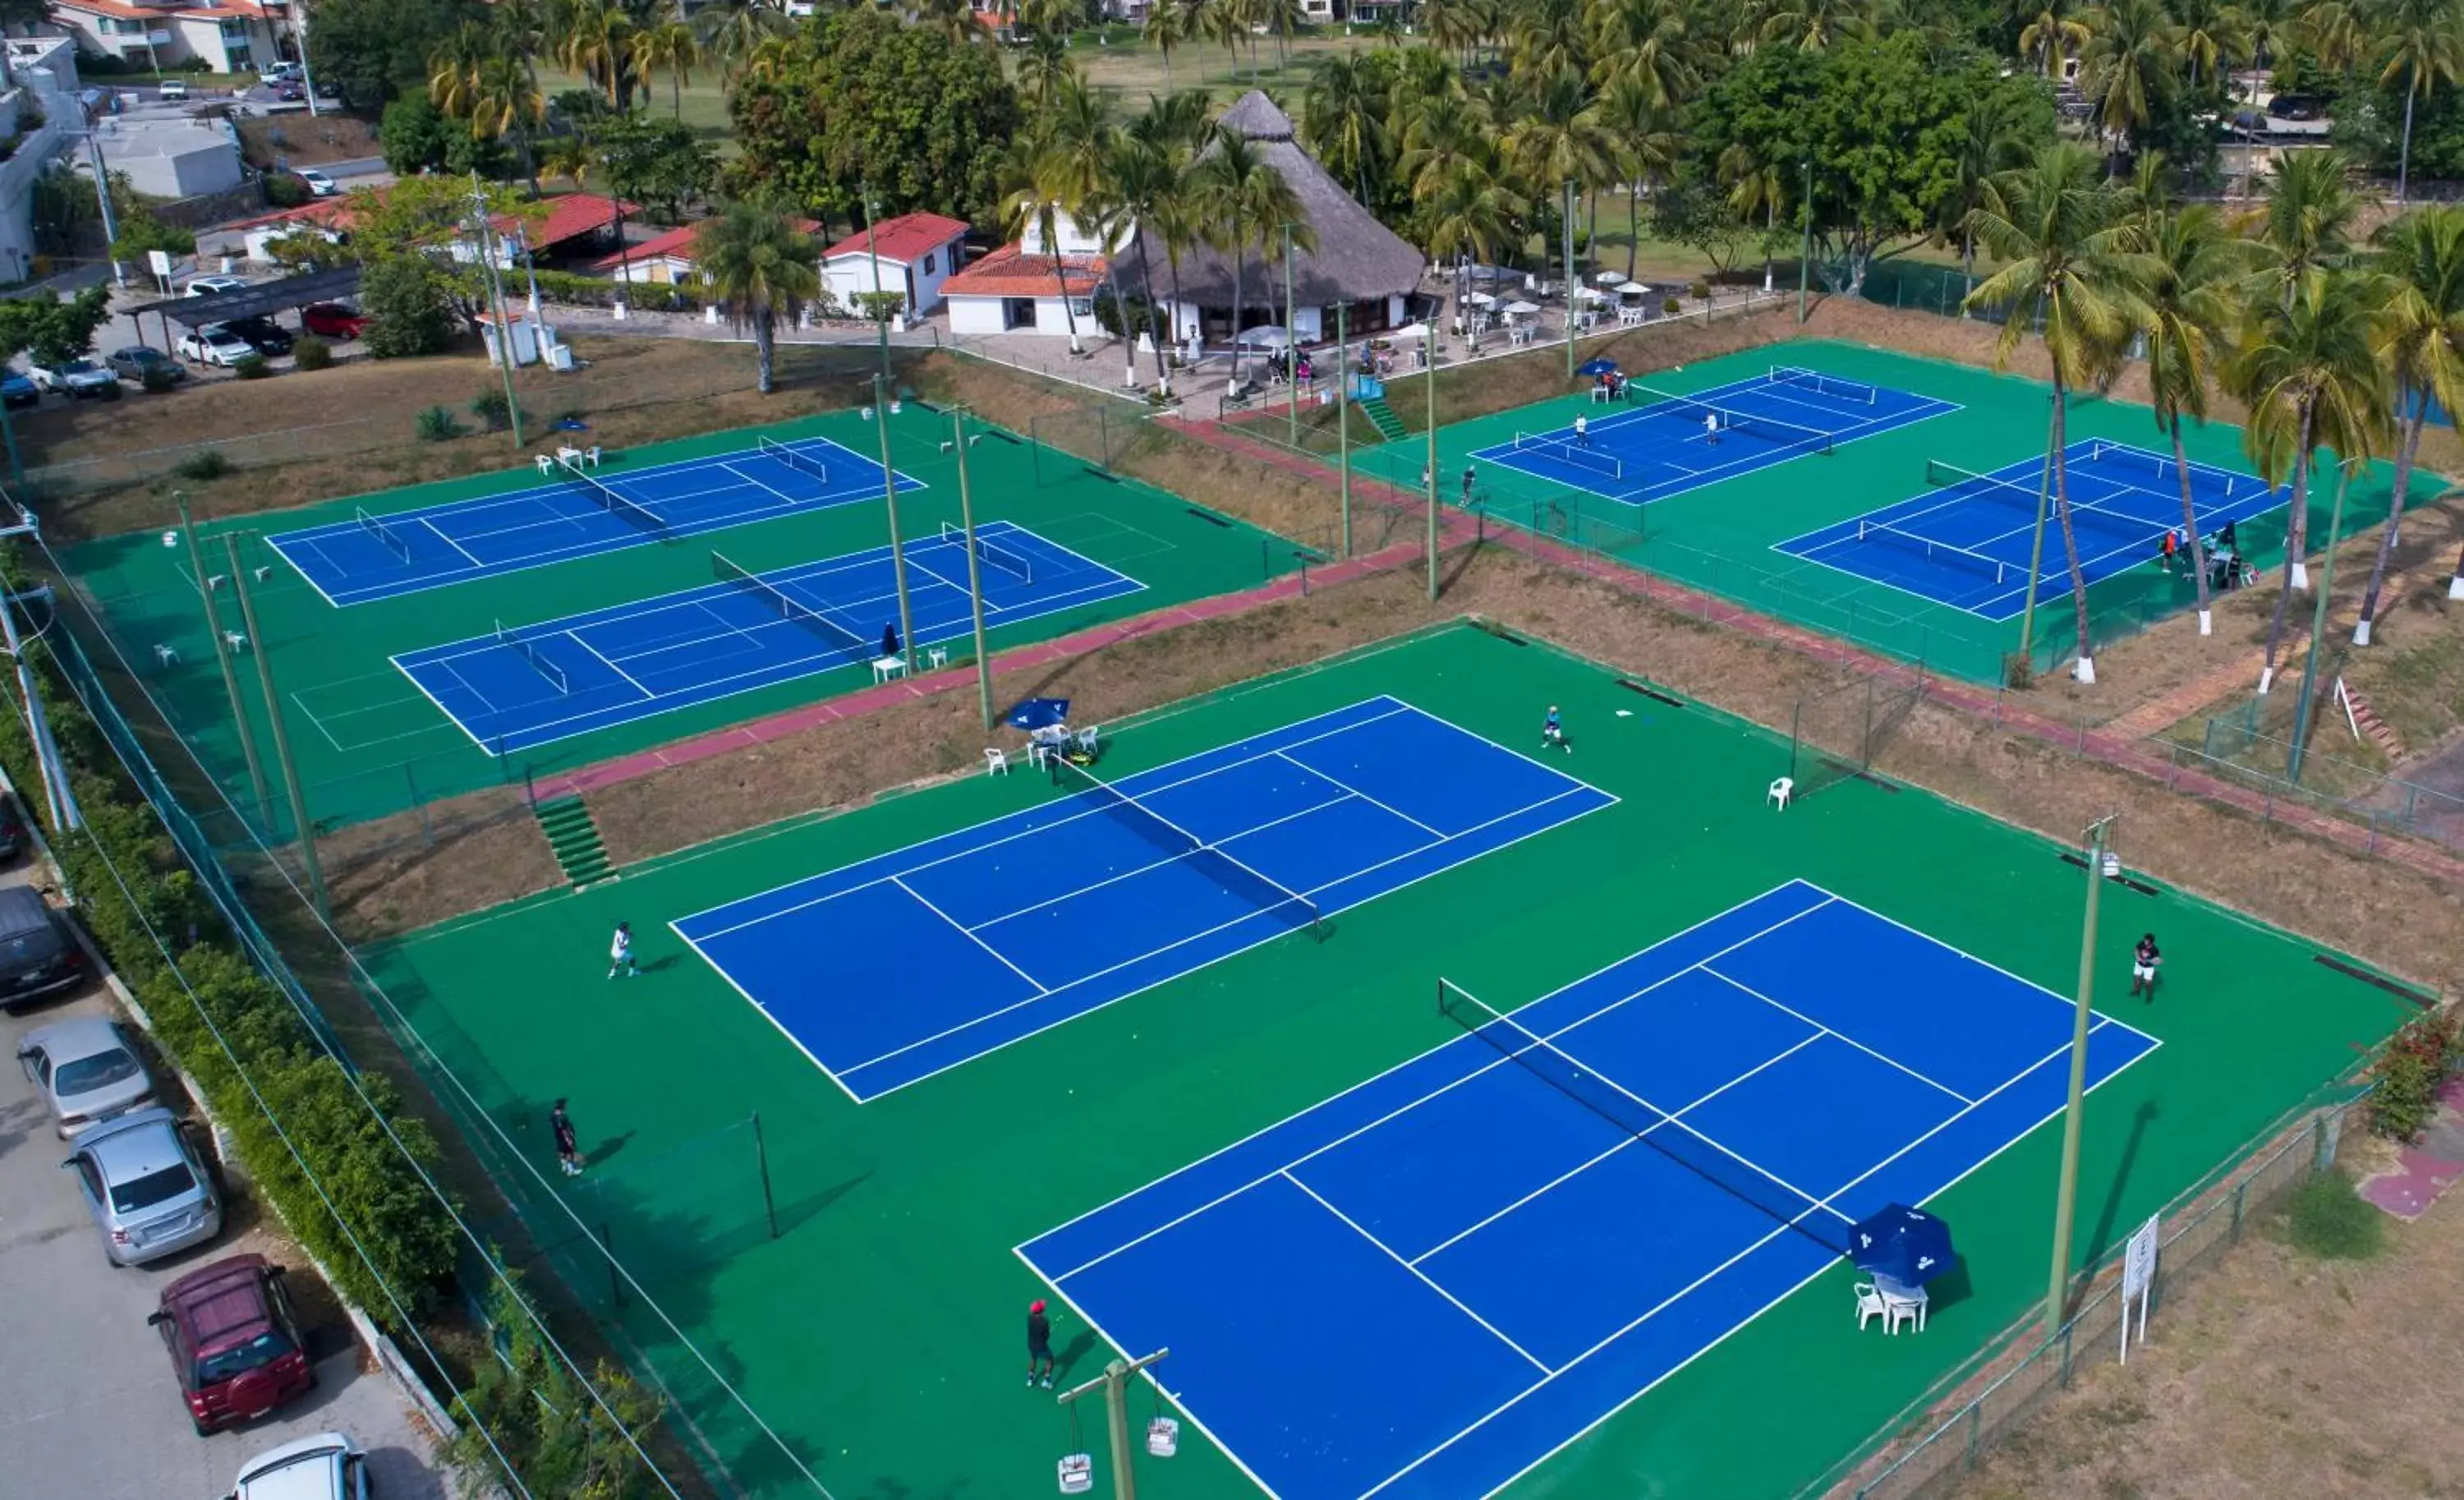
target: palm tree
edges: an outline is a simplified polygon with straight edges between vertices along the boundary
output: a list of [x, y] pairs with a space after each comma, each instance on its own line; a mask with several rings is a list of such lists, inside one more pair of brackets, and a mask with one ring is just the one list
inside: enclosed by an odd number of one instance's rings
[[1719, 182], [1727, 189], [1727, 202], [1742, 222], [1749, 223], [1758, 212], [1766, 221], [1762, 238], [1765, 263], [1764, 291], [1768, 293], [1773, 289], [1777, 210], [1786, 203], [1787, 192], [1784, 176], [1777, 165], [1759, 155], [1752, 146], [1742, 141], [1729, 143], [1721, 153], [1714, 167]]
[[573, 0], [565, 18], [556, 57], [568, 71], [583, 76], [604, 88], [610, 107], [622, 112], [627, 104], [630, 82], [628, 51], [636, 29], [628, 13], [610, 0]]
[[1683, 143], [1672, 128], [1673, 107], [1661, 101], [1661, 88], [1639, 74], [1629, 73], [1613, 81], [1599, 100], [1600, 119], [1617, 143], [1617, 165], [1629, 199], [1629, 253], [1626, 276], [1631, 280], [1636, 274], [1640, 234], [1639, 208], [1646, 193], [1673, 175], [1683, 154]]
[[671, 117], [681, 121], [681, 87], [690, 81], [690, 70], [702, 59], [693, 28], [682, 21], [673, 19], [635, 32], [629, 44], [630, 58], [635, 75], [647, 81], [654, 72], [664, 71], [670, 76], [671, 89]]
[[1300, 202], [1289, 184], [1246, 137], [1235, 129], [1220, 128], [1209, 151], [1195, 164], [1193, 188], [1213, 230], [1212, 243], [1234, 255], [1232, 327], [1234, 342], [1233, 383], [1242, 384], [1240, 346], [1246, 252], [1288, 226], [1294, 247], [1313, 250], [1314, 237]]
[[1320, 58], [1313, 69], [1304, 102], [1303, 142], [1328, 169], [1352, 187], [1355, 201], [1372, 202], [1368, 185], [1374, 170], [1381, 175], [1389, 153], [1389, 135], [1384, 121], [1389, 110], [1382, 65], [1364, 54], [1341, 54]]
[[567, 134], [551, 137], [539, 152], [538, 166], [546, 175], [565, 178], [576, 192], [583, 190], [583, 176], [595, 165], [596, 149], [580, 135]]
[[2417, 452], [2432, 403], [2449, 412], [2464, 409], [2464, 209], [2443, 207], [2415, 210], [2383, 227], [2374, 237], [2372, 261], [2387, 289], [2375, 335], [2381, 365], [2394, 378], [2402, 428], [2395, 461], [2392, 500], [2362, 603], [2353, 644], [2366, 646], [2409, 492]]
[[[1526, 99], [1526, 112], [1509, 126], [1500, 145], [1537, 194], [1560, 184], [1571, 184], [1580, 192], [1612, 178], [1617, 143], [1605, 127], [1580, 70], [1568, 63], [1538, 80]], [[1575, 269], [1571, 262], [1564, 267], [1569, 293], [1576, 281]]]
[[715, 0], [696, 11], [694, 23], [703, 55], [719, 63], [723, 77], [732, 82], [752, 73], [754, 58], [766, 42], [781, 39], [787, 26], [784, 12], [763, 0]]
[[1237, 77], [1239, 66], [1239, 44], [1246, 34], [1246, 27], [1239, 0], [1202, 0], [1196, 13], [1197, 30], [1209, 39], [1221, 43], [1226, 50], [1230, 72]]
[[2347, 77], [2370, 49], [2372, 19], [2369, 9], [2375, 0], [2314, 0], [2298, 14], [2297, 30], [2321, 68]]
[[1427, 236], [1433, 261], [1454, 260], [1461, 268], [1454, 281], [1456, 324], [1467, 330], [1468, 262], [1492, 259], [1518, 237], [1527, 202], [1503, 180], [1495, 150], [1476, 148], [1452, 158], [1431, 191], [1421, 193]]
[[1703, 86], [1700, 52], [1689, 33], [1685, 11], [1678, 0], [1592, 0], [1591, 28], [1594, 52], [1593, 81], [1607, 89], [1627, 78], [1638, 82], [1658, 111], [1670, 111], [1690, 101]]
[[2082, 56], [2082, 81], [2094, 104], [2097, 127], [2118, 148], [2136, 140], [2170, 100], [2178, 74], [2175, 28], [2161, 0], [2117, 0], [2090, 14], [2090, 38]]
[[802, 42], [788, 34], [773, 34], [760, 38], [742, 58], [740, 79], [776, 83], [784, 78], [794, 68], [803, 52]]
[[1018, 92], [1031, 113], [1040, 112], [1077, 74], [1076, 65], [1060, 34], [1043, 31], [1028, 32], [1026, 44], [1020, 54], [1016, 77]]
[[1175, 88], [1172, 73], [1172, 55], [1174, 49], [1190, 39], [1193, 28], [1193, 13], [1177, 0], [1160, 0], [1150, 7], [1141, 29], [1142, 39], [1160, 53], [1164, 63], [1167, 94]]
[[1262, 25], [1274, 34], [1277, 44], [1279, 69], [1289, 66], [1289, 43], [1303, 23], [1299, 0], [1252, 0], [1253, 6], [1249, 18], [1252, 25]]
[[[1111, 121], [1106, 99], [1073, 73], [1061, 82], [1039, 121], [1040, 144], [1029, 172], [1043, 212], [1047, 253], [1051, 254], [1066, 310], [1068, 298], [1064, 258], [1052, 236], [1056, 212], [1068, 214], [1075, 224], [1100, 216], [1088, 213], [1105, 195], [1118, 130]], [[1079, 352], [1073, 314], [1069, 319], [1072, 353]]]
[[916, 23], [961, 45], [971, 44], [982, 38], [984, 30], [968, 0], [915, 0], [914, 16]]
[[1989, 181], [2022, 165], [2029, 150], [2013, 95], [2004, 90], [1987, 90], [1972, 102], [1966, 118], [1966, 130], [1954, 142], [1949, 188], [1937, 206], [1936, 228], [1946, 238], [1956, 236], [1962, 248], [1963, 295], [1973, 289], [1976, 238], [1972, 220], [1975, 210], [1982, 206]]
[[2072, 0], [2040, 0], [2019, 33], [2018, 42], [2021, 55], [2037, 56], [2042, 74], [2048, 80], [2057, 80], [2063, 63], [2085, 48], [2091, 36], [2089, 26], [2072, 11]]
[[[2048, 439], [2053, 495], [2074, 603], [2079, 682], [2094, 683], [2086, 584], [2079, 561], [2068, 492], [2064, 451], [2068, 397], [2071, 390], [2100, 386], [2117, 364], [2131, 332], [2141, 321], [2140, 309], [2123, 277], [2133, 231], [2121, 223], [2121, 196], [2103, 180], [2096, 154], [2072, 142], [2057, 142], [2040, 149], [2029, 165], [1992, 178], [1973, 217], [1974, 232], [2004, 267], [1969, 293], [1963, 305], [2009, 310], [1997, 337], [1996, 368], [2004, 367], [2026, 335], [2032, 310], [2040, 315], [2054, 386]], [[2035, 583], [2033, 563], [2027, 612], [2032, 619]], [[2023, 629], [2022, 651], [2033, 651], [2032, 629]]]
[[2211, 620], [2206, 560], [2182, 430], [2185, 416], [2204, 425], [2220, 355], [2228, 348], [2242, 318], [2241, 293], [2247, 285], [2248, 243], [2231, 234], [2216, 210], [2203, 205], [2171, 211], [2159, 210], [2145, 230], [2146, 249], [2137, 262], [2147, 314], [2145, 324], [2146, 368], [2157, 427], [2168, 436], [2179, 478], [2185, 533], [2195, 578], [2199, 635], [2211, 634]]
[[1525, 77], [1542, 77], [1567, 68], [1588, 70], [1592, 61], [1588, 52], [1587, 18], [1579, 0], [1520, 0], [1510, 22], [1513, 55], [1513, 72]]
[[[1148, 309], [1157, 309], [1144, 230], [1155, 230], [1156, 238], [1170, 239], [1161, 232], [1159, 222], [1168, 214], [1167, 203], [1177, 191], [1181, 168], [1169, 152], [1131, 131], [1115, 132], [1103, 178], [1105, 185], [1098, 230], [1110, 243], [1134, 237], [1138, 255], [1141, 292]], [[1171, 327], [1159, 317], [1154, 333], [1158, 395], [1170, 393], [1166, 349], [1173, 342]], [[1133, 363], [1134, 341], [1124, 316], [1124, 342]], [[1115, 304], [1120, 305], [1116, 286]]]
[[2171, 9], [2175, 24], [2175, 49], [2188, 67], [2188, 82], [2191, 93], [2198, 96], [2203, 82], [2212, 82], [2222, 77], [2234, 61], [2250, 55], [2250, 24], [2239, 8], [2223, 0], [2174, 0]]
[[2299, 279], [2288, 300], [2256, 299], [2251, 309], [2242, 342], [2226, 367], [2222, 384], [2250, 408], [2244, 450], [2271, 484], [2282, 484], [2289, 467], [2292, 492], [2285, 573], [2267, 640], [2259, 692], [2272, 686], [2292, 593], [2307, 584], [2300, 566], [2300, 521], [2306, 512], [2315, 455], [2330, 447], [2347, 463], [2366, 457], [2386, 423], [2387, 403], [2373, 338], [2377, 313], [2387, 294], [2376, 274], [2341, 267], [2312, 271]]
[[500, 53], [484, 59], [470, 82], [467, 98], [469, 117], [473, 135], [493, 139], [511, 135], [534, 199], [539, 195], [538, 173], [531, 143], [534, 127], [545, 119], [547, 102], [526, 64], [519, 57]]
[[[2251, 300], [2272, 300], [2288, 308], [2301, 283], [2321, 269], [2340, 264], [2351, 254], [2353, 231], [2365, 205], [2348, 184], [2349, 160], [2337, 150], [2289, 152], [2279, 160], [2269, 187], [2267, 201], [2256, 221], [2256, 243], [2261, 247]], [[2307, 589], [2307, 512], [2297, 506], [2289, 516], [2286, 542], [2294, 586]]]
[[2442, 83], [2453, 85], [2464, 71], [2464, 20], [2453, 0], [2379, 0], [2372, 14], [2376, 38], [2371, 56], [2379, 64], [2378, 86], [2384, 92], [2402, 86], [2405, 103], [2399, 164], [2398, 203], [2408, 201], [2409, 156], [2416, 102]]
[[1030, 230], [1037, 235], [1052, 264], [1061, 298], [1071, 354], [1083, 353], [1067, 286], [1066, 258], [1062, 254], [1058, 227], [1059, 210], [1046, 188], [1045, 171], [1049, 137], [1040, 128], [1016, 136], [1003, 157], [1000, 172], [1003, 234], [1022, 243]]
[[1748, 21], [1750, 43], [1791, 46], [1805, 52], [1820, 52], [1838, 42], [1870, 39], [1878, 33], [1875, 0], [1773, 0], [1757, 22]]
[[728, 309], [731, 320], [739, 333], [750, 327], [757, 354], [759, 390], [765, 395], [775, 390], [775, 335], [780, 320], [793, 320], [822, 294], [817, 247], [788, 215], [748, 204], [736, 203], [701, 225], [694, 241], [694, 258], [699, 274]]

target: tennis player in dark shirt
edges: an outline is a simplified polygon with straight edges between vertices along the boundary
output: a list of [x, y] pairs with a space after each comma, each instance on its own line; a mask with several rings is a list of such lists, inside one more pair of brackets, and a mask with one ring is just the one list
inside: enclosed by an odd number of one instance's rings
[[1026, 1384], [1031, 1387], [1039, 1385], [1048, 1390], [1052, 1386], [1055, 1362], [1050, 1346], [1050, 1323], [1046, 1313], [1046, 1303], [1041, 1298], [1031, 1303], [1027, 1320], [1027, 1342], [1029, 1357], [1029, 1369]]
[[2157, 972], [2162, 960], [2155, 935], [2151, 932], [2145, 935], [2134, 947], [2131, 994], [2139, 997], [2144, 992], [2146, 1000], [2152, 1002], [2157, 981]]

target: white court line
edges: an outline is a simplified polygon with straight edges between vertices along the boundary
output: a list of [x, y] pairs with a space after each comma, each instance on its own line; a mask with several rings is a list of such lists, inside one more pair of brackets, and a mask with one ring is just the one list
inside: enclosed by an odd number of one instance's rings
[[435, 526], [427, 516], [416, 517], [422, 527], [441, 542], [468, 560], [473, 567], [484, 569], [486, 564], [451, 537]]
[[1762, 1003], [1787, 1014], [1903, 1072], [1920, 1082], [1964, 1103], [1971, 1103], [1968, 1096], [1933, 1079], [1884, 1052], [1860, 1042], [1711, 967], [1707, 963], [1700, 966], [1702, 971]]
[[1279, 749], [1276, 756], [1308, 774], [1319, 778], [1368, 804], [1443, 841], [1449, 836], [1439, 829], [1403, 812], [1388, 804], [1362, 791], [1328, 772], [1300, 761]]
[[[2038, 995], [2068, 1012], [2075, 1012], [2077, 1001], [2074, 997], [2065, 996], [1999, 965], [1848, 897], [1832, 894], [1833, 901], [1852, 908], [1942, 949], [1979, 964]], [[2095, 1011], [2104, 1022], [2130, 1031], [2154, 1045], [2162, 1046], [2162, 1040], [2114, 1016]]]
[[[1074, 1275], [1245, 1192], [1285, 1170], [1300, 1166], [1514, 1060], [1503, 1055], [1402, 1104], [1389, 1112], [1186, 1213], [1062, 1273], [1064, 1277]], [[1083, 1213], [1037, 1237], [1047, 1238], [1085, 1219], [1103, 1212], [1170, 1178], [1193, 1170], [1265, 1135], [1461, 1043], [1470, 1039], [1459, 1034], [1358, 1084], [1278, 1121], [1168, 1174]], [[1713, 915], [1639, 952], [1625, 955], [1527, 1004], [1517, 1013], [1529, 1011], [1579, 987], [1649, 952], [1678, 940], [1790, 888], [1782, 885]], [[1545, 1034], [1545, 1041], [1580, 1027], [1693, 971], [1691, 965], [1671, 973]], [[1723, 955], [1778, 930], [1828, 902], [1817, 902], [1804, 912], [1793, 913], [1720, 950]]]
[[1377, 1249], [1389, 1257], [1459, 1311], [1546, 1375], [1554, 1375], [1549, 1365], [1532, 1355], [1506, 1334], [1355, 1222], [1306, 1183], [1285, 1171], [1279, 1175]]
[[799, 500], [738, 469], [731, 461], [721, 460], [717, 467], [745, 483], [775, 496], [783, 504], [796, 505], [810, 503]]
[[1040, 995], [1049, 993], [1050, 989], [1025, 971], [1001, 952], [897, 877], [893, 877], [889, 883], [894, 885], [929, 912], [969, 939], [1037, 989]]
[[658, 695], [636, 679], [614, 660], [599, 651], [574, 630], [559, 631], [576, 645], [602, 662], [647, 699], [655, 700]]
[[[1041, 833], [1073, 821], [1101, 814], [1103, 806], [1090, 805], [1083, 811], [1072, 813], [1010, 833], [913, 865], [902, 866], [895, 873], [899, 875], [913, 874]], [[1144, 786], [1127, 794], [1142, 799], [1151, 799], [1171, 791], [1205, 781], [1221, 772], [1235, 769], [1273, 756], [1283, 747], [1279, 746], [1150, 787]], [[890, 879], [891, 875], [883, 875], [855, 886], [832, 892], [704, 935], [712, 938], [727, 936], [745, 928], [788, 915]], [[1353, 728], [1409, 713], [1420, 712], [1410, 705], [1389, 698], [1369, 700], [1330, 711], [1314, 717], [1331, 718], [1372, 702], [1384, 701], [1396, 702], [1396, 707], [1364, 719], [1295, 742], [1305, 744], [1349, 732]], [[749, 901], [755, 901], [777, 891], [791, 889], [807, 881], [825, 878], [829, 871], [748, 895], [673, 919], [677, 922], [690, 922]], [[924, 842], [936, 843], [1018, 819], [1022, 815], [1013, 811]], [[1141, 774], [1151, 776], [1200, 759], [1217, 752], [1202, 751], [1178, 761], [1167, 763]], [[1306, 718], [1288, 729], [1314, 721]]]
[[819, 1070], [848, 1096], [851, 1102], [861, 1104], [863, 1100], [837, 1073], [825, 1064], [793, 1032], [719, 965], [689, 936], [678, 931], [677, 936], [732, 988]]

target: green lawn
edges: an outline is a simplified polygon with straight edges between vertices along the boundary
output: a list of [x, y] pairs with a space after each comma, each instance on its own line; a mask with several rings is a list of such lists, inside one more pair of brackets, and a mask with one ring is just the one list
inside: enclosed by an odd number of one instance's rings
[[[254, 648], [272, 655], [312, 817], [328, 829], [477, 787], [554, 772], [867, 687], [869, 670], [853, 664], [496, 757], [482, 750], [389, 661], [391, 654], [484, 636], [498, 624], [517, 628], [712, 584], [714, 548], [755, 572], [886, 546], [890, 531], [880, 496], [337, 607], [258, 538], [352, 518], [359, 508], [379, 516], [533, 488], [544, 481], [527, 462], [519, 468], [251, 518], [243, 530], [245, 565], [269, 569], [254, 590], [260, 625]], [[990, 631], [994, 651], [1177, 603], [1255, 585], [1296, 565], [1291, 548], [1245, 526], [1201, 516], [1161, 491], [1094, 474], [1079, 461], [996, 430], [969, 450], [978, 518], [1009, 519], [1146, 585], [1143, 592], [1067, 607]], [[127, 657], [151, 668], [149, 686], [238, 805], [250, 804], [244, 761], [185, 552], [149, 532], [102, 539], [69, 550], [64, 561], [94, 599]], [[895, 467], [925, 486], [901, 493], [900, 524], [910, 540], [959, 518], [955, 459], [942, 449], [948, 418], [912, 404], [893, 423]], [[601, 474], [622, 485], [628, 470], [752, 449], [755, 431], [737, 430], [617, 453]], [[849, 410], [760, 430], [779, 437], [828, 435], [869, 460], [878, 443], [873, 425]], [[262, 701], [252, 679], [245, 691], [261, 753], [273, 754]], [[223, 571], [219, 534], [206, 537], [209, 572]], [[236, 625], [236, 601], [222, 594], [223, 625]], [[157, 646], [170, 647], [178, 661], [159, 663]]]
[[[1324, 941], [1290, 934], [858, 1106], [665, 925], [671, 919], [1051, 800], [1040, 779], [972, 777], [835, 817], [797, 820], [627, 870], [622, 880], [506, 905], [369, 952], [373, 970], [485, 1110], [485, 1139], [530, 1163], [511, 1178], [581, 1295], [606, 1308], [606, 1268], [589, 1268], [549, 1190], [614, 1246], [664, 1310], [836, 1495], [990, 1496], [1039, 1493], [1072, 1434], [1047, 1394], [1020, 1389], [1019, 1320], [1028, 1298], [1051, 1295], [1011, 1247], [1459, 1035], [1430, 1002], [1439, 975], [1516, 1006], [1792, 879], [1809, 880], [2060, 994], [2075, 983], [2082, 881], [2057, 847], [1917, 790], [1845, 781], [1776, 815], [1762, 789], [1790, 761], [1782, 739], [1709, 709], [1636, 695], [1597, 665], [1458, 625], [1116, 725], [1104, 769], [1119, 777], [1385, 693], [1509, 747], [1531, 743], [1542, 705], [1562, 704], [1576, 754], [1551, 761], [1621, 802], [1332, 916]], [[1790, 1495], [2040, 1300], [2059, 1129], [2041, 1125], [1934, 1201], [1958, 1232], [1966, 1288], [1944, 1290], [1923, 1337], [1857, 1333], [1843, 1266], [1767, 1310], [1508, 1490], [1561, 1500], [1627, 1500], [1640, 1492], [1745, 1500]], [[2313, 961], [2313, 947], [2172, 891], [2107, 889], [2098, 1000], [2164, 1044], [2093, 1094], [2085, 1130], [2077, 1258], [2096, 1256], [2404, 1019], [2389, 996]], [[629, 1289], [610, 1312], [680, 1391], [698, 1432], [753, 1495], [811, 1493]], [[1226, 1457], [1187, 1430], [1181, 1456], [1143, 1476], [1154, 1492], [1199, 1500], [1258, 1492]], [[1292, 1347], [1281, 1397], [1302, 1442], [1346, 1396], [1313, 1381], [1310, 1349]], [[2121, 994], [2128, 946], [2144, 927], [2163, 933], [2168, 987], [2152, 1006]], [[553, 1098], [568, 1097], [592, 1166], [580, 1183], [554, 1178], [544, 1116]], [[641, 979], [605, 980], [605, 933], [620, 918], [640, 934]], [[1065, 1379], [1089, 1379], [1112, 1351], [1065, 1318]], [[765, 1209], [749, 1116], [758, 1113], [772, 1194]], [[1801, 1129], [1822, 1132], [1829, 1104], [1809, 1098]]]

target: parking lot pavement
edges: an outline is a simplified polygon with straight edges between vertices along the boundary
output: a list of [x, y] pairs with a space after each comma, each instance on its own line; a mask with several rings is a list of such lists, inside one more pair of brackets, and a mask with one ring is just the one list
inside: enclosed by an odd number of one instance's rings
[[[95, 983], [66, 999], [36, 1004], [20, 1016], [0, 1015], [0, 1495], [86, 1500], [207, 1500], [227, 1494], [244, 1459], [286, 1441], [333, 1428], [348, 1432], [369, 1454], [372, 1480], [383, 1500], [444, 1500], [444, 1479], [430, 1465], [427, 1440], [385, 1376], [361, 1370], [358, 1347], [340, 1318], [314, 1321], [307, 1334], [317, 1363], [317, 1387], [309, 1396], [258, 1423], [203, 1439], [194, 1434], [161, 1340], [147, 1320], [164, 1284], [232, 1251], [233, 1235], [148, 1267], [124, 1269], [110, 1266], [71, 1178], [58, 1168], [67, 1152], [14, 1056], [18, 1037], [55, 1019], [109, 1013], [104, 986]], [[308, 1276], [297, 1253], [259, 1228], [247, 1234], [247, 1245]], [[27, 883], [32, 867], [23, 858], [0, 873], [0, 885]], [[297, 1297], [312, 1307], [328, 1302], [321, 1294]]]

